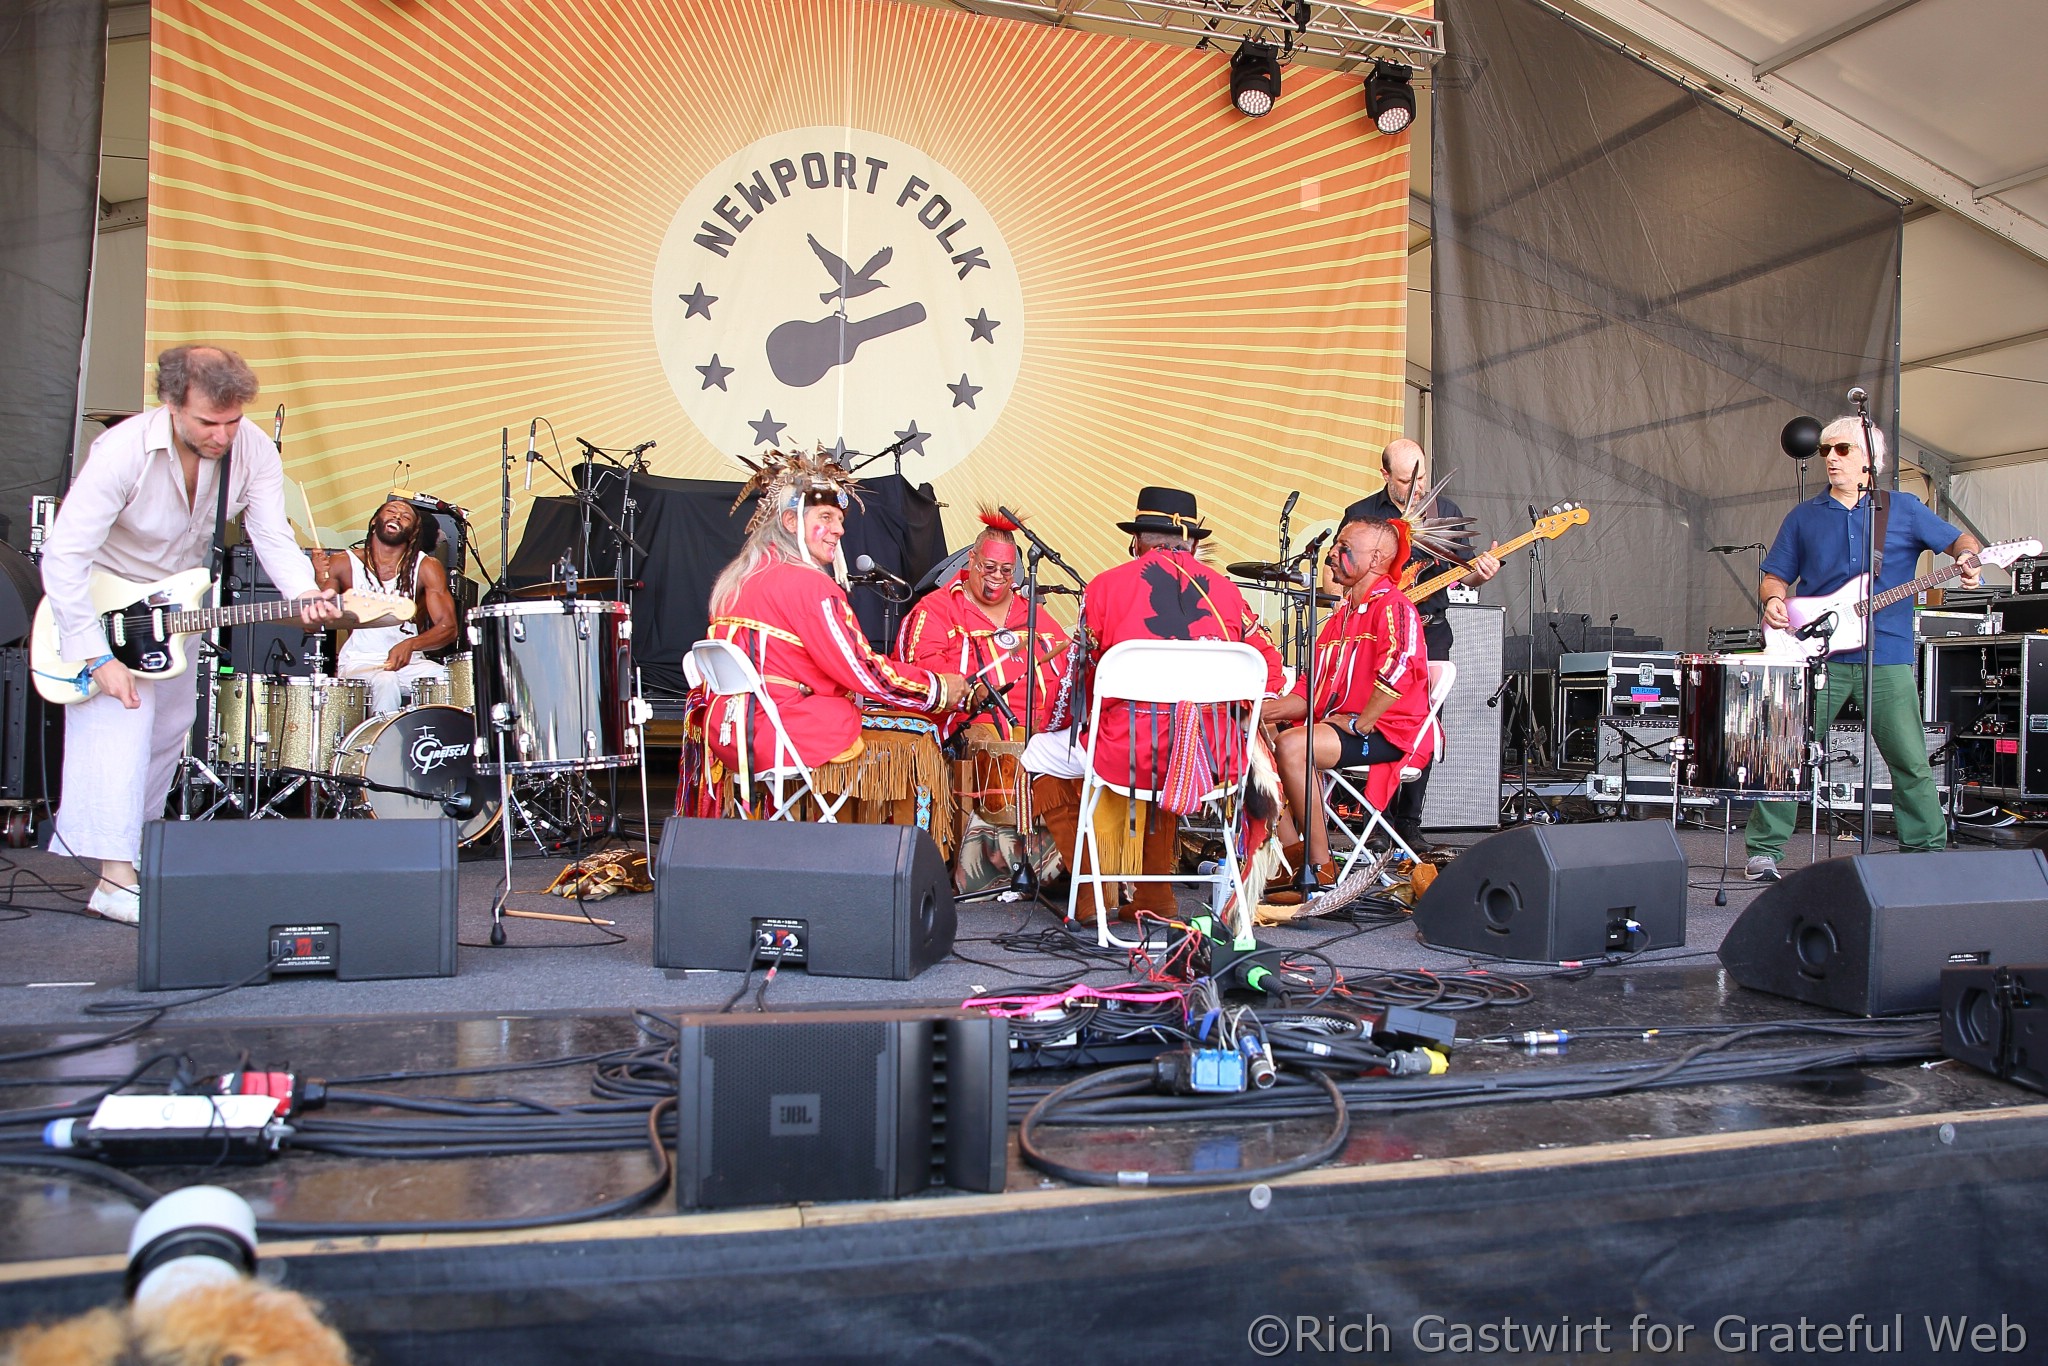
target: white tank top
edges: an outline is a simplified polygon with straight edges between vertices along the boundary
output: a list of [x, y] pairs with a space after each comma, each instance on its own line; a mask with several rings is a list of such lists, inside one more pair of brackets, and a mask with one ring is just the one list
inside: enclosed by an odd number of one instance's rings
[[[414, 620], [387, 627], [358, 628], [351, 632], [338, 654], [335, 667], [338, 674], [373, 671], [381, 667], [389, 652], [401, 638], [419, 634], [418, 623]], [[358, 586], [395, 594], [405, 566], [401, 563], [399, 572], [389, 581], [380, 580], [367, 562], [367, 557], [350, 552], [356, 563], [355, 574]], [[417, 589], [419, 561], [424, 558], [423, 552], [416, 552], [411, 581]]]

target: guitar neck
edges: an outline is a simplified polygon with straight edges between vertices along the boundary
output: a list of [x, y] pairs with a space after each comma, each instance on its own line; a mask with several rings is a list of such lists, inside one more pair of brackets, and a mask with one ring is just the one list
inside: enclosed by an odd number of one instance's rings
[[[1445, 572], [1411, 586], [1406, 592], [1411, 601], [1419, 603], [1426, 600], [1440, 590], [1462, 581], [1473, 572], [1470, 565], [1466, 565]], [[1533, 529], [1493, 549], [1492, 553], [1499, 559], [1541, 539], [1540, 533]]]
[[1944, 569], [1936, 570], [1876, 595], [1857, 605], [1859, 615], [1867, 616], [1959, 575], [1964, 567], [1959, 563], [1953, 563]]
[[219, 627], [256, 624], [298, 617], [300, 605], [290, 600], [271, 601], [169, 613], [166, 619], [167, 631], [176, 634], [193, 634], [207, 632]]

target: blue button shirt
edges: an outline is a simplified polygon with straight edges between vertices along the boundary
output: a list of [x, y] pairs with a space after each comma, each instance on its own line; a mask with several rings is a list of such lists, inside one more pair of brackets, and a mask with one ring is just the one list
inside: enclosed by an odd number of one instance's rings
[[[1797, 596], [1817, 596], [1831, 593], [1865, 570], [1866, 496], [1853, 509], [1845, 507], [1825, 489], [1819, 495], [1795, 506], [1785, 519], [1760, 569], [1793, 585]], [[1938, 517], [1912, 493], [1893, 492], [1885, 538], [1883, 564], [1875, 585], [1878, 593], [1912, 580], [1920, 552], [1946, 550], [1962, 533]], [[1878, 612], [1875, 627], [1875, 664], [1912, 664], [1912, 602], [1909, 598]], [[1865, 652], [1858, 650], [1832, 656], [1842, 662], [1861, 663]]]

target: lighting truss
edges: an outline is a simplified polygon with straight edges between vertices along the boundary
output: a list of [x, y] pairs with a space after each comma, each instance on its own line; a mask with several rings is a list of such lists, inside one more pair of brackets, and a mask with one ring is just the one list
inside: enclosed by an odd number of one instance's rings
[[1287, 0], [1247, 0], [1242, 4], [1219, 0], [966, 0], [963, 8], [1012, 12], [1058, 25], [1135, 31], [1166, 41], [1197, 45], [1220, 39], [1232, 43], [1261, 39], [1279, 44], [1291, 35], [1294, 60], [1346, 70], [1378, 60], [1390, 60], [1421, 69], [1433, 68], [1444, 53], [1442, 22], [1338, 0], [1318, 0], [1310, 6], [1306, 25], [1297, 25], [1300, 6]]

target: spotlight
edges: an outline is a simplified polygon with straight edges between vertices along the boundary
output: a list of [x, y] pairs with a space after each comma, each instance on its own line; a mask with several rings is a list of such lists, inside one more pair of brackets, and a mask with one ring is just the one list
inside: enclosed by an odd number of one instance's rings
[[1382, 133], [1390, 135], [1401, 132], [1412, 123], [1415, 113], [1415, 98], [1411, 82], [1412, 68], [1398, 63], [1379, 61], [1365, 83], [1366, 110]]
[[1256, 117], [1268, 114], [1279, 97], [1281, 85], [1280, 63], [1276, 49], [1265, 43], [1248, 41], [1241, 44], [1231, 58], [1230, 92], [1233, 104], [1244, 115]]

